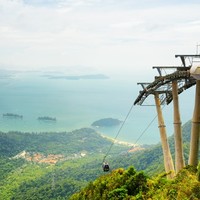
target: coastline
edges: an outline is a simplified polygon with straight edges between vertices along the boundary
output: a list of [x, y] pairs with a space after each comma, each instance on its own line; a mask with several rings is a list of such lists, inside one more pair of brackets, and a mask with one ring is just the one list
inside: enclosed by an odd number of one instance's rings
[[133, 147], [137, 147], [141, 145], [138, 144], [131, 143], [124, 141], [115, 139], [111, 137], [105, 135], [101, 133], [99, 133], [102, 137], [110, 140], [116, 144], [124, 145], [126, 146]]

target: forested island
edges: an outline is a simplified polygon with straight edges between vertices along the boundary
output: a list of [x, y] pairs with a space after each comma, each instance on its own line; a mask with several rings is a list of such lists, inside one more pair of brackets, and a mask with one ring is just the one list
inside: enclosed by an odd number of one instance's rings
[[56, 122], [56, 118], [54, 117], [45, 116], [43, 117], [38, 117], [38, 120], [41, 121], [51, 121]]
[[96, 127], [107, 127], [116, 126], [122, 123], [122, 121], [118, 119], [110, 118], [103, 118], [105, 119], [101, 119], [96, 121], [91, 124], [91, 126]]
[[108, 79], [109, 77], [103, 74], [93, 74], [89, 75], [45, 75], [45, 77], [48, 77], [50, 79], [58, 79], [73, 80], [79, 80], [81, 79], [86, 80], [90, 79], [88, 80], [103, 79]]
[[11, 118], [14, 119], [12, 118], [17, 119], [22, 119], [23, 117], [23, 115], [21, 115], [10, 113], [6, 113], [2, 115], [4, 116], [3, 117], [7, 118]]

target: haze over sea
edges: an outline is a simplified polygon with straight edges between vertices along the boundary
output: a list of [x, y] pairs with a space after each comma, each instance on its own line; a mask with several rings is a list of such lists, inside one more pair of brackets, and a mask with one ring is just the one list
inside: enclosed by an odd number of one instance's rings
[[[74, 79], [52, 78], [51, 75], [61, 75], [60, 73], [40, 72], [33, 72], [1, 71], [0, 88], [0, 131], [47, 132], [71, 131], [75, 129], [86, 127], [90, 127], [93, 122], [100, 119], [110, 117], [124, 120], [129, 110], [139, 93], [140, 88], [135, 80], [124, 77], [110, 77], [107, 79]], [[117, 139], [132, 143], [135, 143], [156, 115], [156, 111], [155, 106], [134, 106], [130, 115], [120, 133]], [[194, 99], [194, 87], [180, 95], [180, 106], [182, 121], [183, 124], [192, 118]], [[159, 142], [160, 137], [156, 118], [151, 126], [147, 129], [138, 142], [140, 144], [151, 144]], [[172, 105], [167, 106], [163, 109], [168, 135], [173, 135], [173, 112]], [[114, 138], [119, 130], [120, 126], [95, 129], [102, 134]], [[5, 113], [11, 113], [23, 115], [23, 119], [7, 119], [2, 116]], [[39, 121], [36, 118], [44, 116], [56, 117], [57, 121], [50, 123]]]

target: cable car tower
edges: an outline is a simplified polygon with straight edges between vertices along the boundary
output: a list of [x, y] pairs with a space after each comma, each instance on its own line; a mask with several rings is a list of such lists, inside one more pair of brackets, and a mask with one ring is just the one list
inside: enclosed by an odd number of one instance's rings
[[[163, 151], [164, 161], [165, 170], [168, 175], [168, 178], [173, 178], [176, 173], [185, 166], [184, 158], [183, 155], [182, 138], [181, 121], [179, 107], [179, 100], [178, 95], [187, 89], [188, 89], [196, 84], [196, 92], [195, 105], [192, 123], [191, 139], [189, 164], [194, 165], [198, 165], [199, 138], [200, 126], [200, 54], [193, 55], [175, 55], [176, 58], [180, 57], [182, 65], [178, 66], [154, 66], [153, 69], [157, 69], [158, 74], [155, 78], [153, 82], [149, 83], [137, 83], [143, 87], [139, 94], [134, 103], [134, 105], [145, 105], [145, 101], [149, 95], [153, 95], [156, 107], [158, 119], [158, 125], [160, 133], [162, 147]], [[171, 103], [173, 100], [174, 118], [175, 152], [175, 158], [176, 170], [174, 170], [174, 166], [167, 138], [166, 130], [163, 116], [161, 106], [167, 104]]]

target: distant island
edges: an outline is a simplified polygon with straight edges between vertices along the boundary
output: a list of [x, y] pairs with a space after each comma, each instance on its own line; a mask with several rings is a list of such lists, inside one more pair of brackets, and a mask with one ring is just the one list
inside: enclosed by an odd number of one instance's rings
[[101, 119], [96, 121], [91, 124], [91, 126], [96, 127], [107, 127], [116, 126], [122, 123], [123, 122], [117, 119], [109, 118], [103, 118], [105, 119]]
[[91, 80], [100, 79], [108, 79], [109, 77], [103, 74], [94, 74], [90, 75], [79, 75], [81, 76], [77, 75], [71, 75], [67, 76], [63, 75], [44, 75], [50, 79], [58, 79], [73, 80], [78, 80], [83, 79], [87, 80], [87, 79]]
[[23, 117], [23, 115], [21, 115], [10, 113], [7, 113], [3, 114], [3, 117], [7, 118], [18, 119], [22, 119]]
[[38, 120], [41, 121], [51, 121], [55, 122], [56, 120], [56, 118], [45, 116], [43, 117], [38, 117]]

